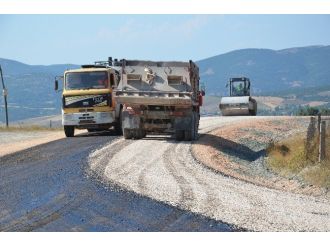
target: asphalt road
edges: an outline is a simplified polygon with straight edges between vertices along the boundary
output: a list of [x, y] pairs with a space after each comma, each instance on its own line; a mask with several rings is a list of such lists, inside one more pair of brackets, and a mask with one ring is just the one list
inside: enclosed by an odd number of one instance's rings
[[128, 191], [122, 190], [111, 184], [104, 184], [89, 171], [88, 158], [91, 152], [111, 143], [111, 142], [118, 139], [111, 131], [92, 135], [85, 134], [72, 138], [58, 140], [9, 155], [0, 158], [0, 231], [225, 231], [242, 230], [228, 224], [168, 205]]

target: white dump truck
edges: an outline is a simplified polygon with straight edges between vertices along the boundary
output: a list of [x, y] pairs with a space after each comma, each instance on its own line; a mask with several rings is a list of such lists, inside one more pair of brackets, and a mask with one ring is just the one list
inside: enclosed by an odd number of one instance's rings
[[115, 93], [115, 101], [122, 106], [121, 115], [122, 130], [123, 134], [126, 139], [139, 139], [145, 137], [147, 133], [160, 134], [173, 134], [177, 140], [183, 140], [190, 141], [198, 138], [198, 130], [200, 115], [200, 107], [202, 103], [202, 97], [204, 93], [199, 87], [199, 69], [195, 63], [191, 61], [187, 62], [166, 62], [162, 61], [158, 62], [153, 61], [127, 60], [121, 60], [120, 81]]

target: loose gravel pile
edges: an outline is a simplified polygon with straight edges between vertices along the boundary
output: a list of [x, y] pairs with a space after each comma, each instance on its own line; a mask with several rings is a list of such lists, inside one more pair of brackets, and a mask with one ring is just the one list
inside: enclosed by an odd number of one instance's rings
[[[102, 148], [91, 153], [89, 157], [89, 164], [92, 171], [106, 183], [113, 183], [123, 188], [175, 206], [250, 230], [257, 231], [330, 231], [330, 202], [325, 198], [319, 198], [275, 190], [259, 186], [217, 173], [196, 161], [191, 152], [192, 146], [191, 142], [177, 142], [168, 137], [149, 137], [142, 140], [128, 140], [120, 139], [107, 145]], [[259, 120], [267, 118], [253, 117], [228, 117], [224, 118], [216, 117], [214, 118], [202, 118], [199, 133], [206, 133], [214, 129], [244, 120]]]

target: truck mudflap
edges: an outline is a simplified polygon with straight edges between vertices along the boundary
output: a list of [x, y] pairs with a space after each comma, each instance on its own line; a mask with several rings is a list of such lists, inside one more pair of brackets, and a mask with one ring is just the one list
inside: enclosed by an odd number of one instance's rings
[[128, 111], [123, 111], [122, 114], [122, 128], [125, 129], [139, 129], [143, 126], [141, 126], [141, 121], [139, 115], [130, 114]]
[[174, 129], [179, 130], [187, 130], [191, 128], [192, 122], [193, 121], [191, 116], [188, 116], [184, 117], [176, 117], [174, 120]]

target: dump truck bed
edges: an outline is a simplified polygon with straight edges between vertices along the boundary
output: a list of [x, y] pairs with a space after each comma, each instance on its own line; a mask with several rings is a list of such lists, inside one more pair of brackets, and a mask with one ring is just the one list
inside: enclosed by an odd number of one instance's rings
[[126, 60], [122, 69], [121, 80], [115, 94], [117, 102], [122, 103], [139, 104], [148, 105], [152, 104], [171, 105], [192, 105], [197, 104], [198, 100], [198, 67], [192, 62], [157, 62], [133, 60]]

